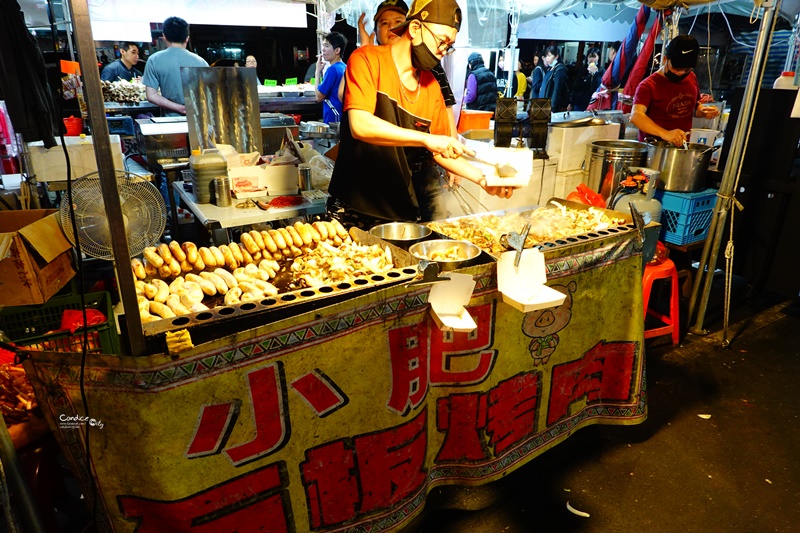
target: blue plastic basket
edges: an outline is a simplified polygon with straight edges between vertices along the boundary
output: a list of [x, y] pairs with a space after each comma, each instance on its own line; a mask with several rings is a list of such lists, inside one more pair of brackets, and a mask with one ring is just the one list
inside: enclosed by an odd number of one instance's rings
[[682, 245], [704, 240], [707, 237], [716, 200], [717, 189], [708, 189], [704, 191], [693, 193], [684, 193], [661, 191], [657, 191], [656, 198], [662, 202], [661, 225], [662, 223], [661, 239], [672, 244]]

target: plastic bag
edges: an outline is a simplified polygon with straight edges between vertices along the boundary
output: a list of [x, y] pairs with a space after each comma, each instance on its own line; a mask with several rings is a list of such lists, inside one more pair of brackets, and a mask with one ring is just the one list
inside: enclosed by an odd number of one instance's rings
[[572, 192], [567, 196], [566, 200], [573, 201], [597, 207], [605, 208], [606, 205], [602, 195], [592, 190], [585, 184], [582, 183], [577, 186], [576, 190]]
[[327, 191], [330, 183], [333, 170], [335, 164], [333, 160], [321, 155], [313, 156], [309, 162], [312, 169], [312, 184], [313, 188], [318, 190]]
[[[73, 334], [78, 330], [83, 328], [83, 312], [80, 310], [65, 309], [62, 315], [61, 330], [68, 330]], [[86, 309], [87, 326], [90, 327], [103, 324], [107, 321], [107, 317], [101, 312], [95, 309]]]

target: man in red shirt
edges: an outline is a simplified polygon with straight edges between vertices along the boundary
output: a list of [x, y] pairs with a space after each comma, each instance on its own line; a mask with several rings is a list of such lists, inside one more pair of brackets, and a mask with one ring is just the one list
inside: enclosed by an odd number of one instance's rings
[[661, 68], [646, 79], [637, 87], [632, 108], [631, 121], [639, 130], [639, 140], [643, 141], [645, 137], [654, 136], [669, 142], [676, 146], [682, 146], [691, 130], [693, 116], [704, 118], [714, 118], [720, 112], [715, 106], [701, 106], [698, 81], [692, 70], [696, 65], [699, 53], [699, 44], [695, 38], [687, 35], [679, 35], [669, 42], [666, 52], [666, 58]]
[[[461, 23], [461, 11], [455, 0], [416, 0], [411, 6], [405, 23], [392, 30], [401, 37], [388, 46], [366, 46], [358, 48], [351, 56], [348, 63], [344, 110], [338, 156], [328, 192], [348, 209], [380, 222], [388, 220], [415, 220], [421, 217], [419, 200], [411, 174], [436, 164], [457, 175], [486, 186], [482, 173], [459, 156], [468, 151], [463, 144], [451, 137], [447, 111], [439, 85], [430, 71], [451, 49]], [[510, 186], [485, 189], [501, 197], [510, 197], [513, 191]]]

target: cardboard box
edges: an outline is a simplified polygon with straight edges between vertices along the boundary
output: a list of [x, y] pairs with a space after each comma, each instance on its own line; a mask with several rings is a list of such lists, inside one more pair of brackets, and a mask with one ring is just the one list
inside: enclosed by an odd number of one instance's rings
[[256, 189], [261, 190], [256, 196], [294, 195], [298, 193], [298, 184], [299, 178], [297, 166], [292, 164], [276, 165], [263, 164], [256, 166], [235, 167], [228, 170], [228, 174], [231, 179], [232, 190], [236, 192], [247, 192]]
[[[66, 168], [66, 159], [58, 138], [56, 138], [57, 145], [49, 149], [45, 148], [42, 141], [28, 143], [30, 154], [32, 170], [39, 182], [67, 181]], [[74, 136], [64, 137], [70, 159], [72, 179], [74, 180], [98, 170], [92, 137], [87, 135], [84, 139]], [[114, 168], [118, 170], [124, 170], [123, 158], [119, 135], [109, 135]]]
[[298, 195], [299, 183], [298, 167], [294, 164], [282, 165], [265, 165], [258, 166], [264, 169], [265, 175], [265, 185], [270, 196], [285, 195]]
[[57, 210], [0, 211], [0, 306], [34, 305], [44, 303], [69, 282], [75, 274], [72, 264], [72, 246], [60, 228]]
[[[265, 190], [267, 185], [267, 174], [264, 168], [260, 167], [236, 167], [228, 169], [228, 175], [231, 181], [231, 189], [236, 192], [242, 192], [251, 191], [256, 189]], [[267, 194], [264, 191], [262, 195]]]
[[460, 135], [466, 139], [474, 140], [489, 141], [489, 140], [494, 141], [494, 129], [472, 129], [460, 133]]

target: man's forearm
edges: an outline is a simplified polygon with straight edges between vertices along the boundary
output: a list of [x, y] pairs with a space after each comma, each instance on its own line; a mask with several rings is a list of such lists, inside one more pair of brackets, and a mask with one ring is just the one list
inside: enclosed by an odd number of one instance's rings
[[644, 113], [635, 113], [631, 115], [631, 121], [638, 129], [646, 134], [653, 135], [662, 138], [666, 134], [666, 130], [658, 125]]
[[185, 105], [174, 102], [161, 95], [154, 89], [147, 87], [146, 90], [146, 96], [148, 101], [162, 108], [185, 115]]
[[437, 155], [433, 158], [440, 166], [449, 172], [479, 184], [484, 178], [483, 173], [476, 167], [472, 165], [462, 158], [452, 159]]
[[375, 116], [371, 113], [361, 110], [348, 110], [351, 132], [354, 138], [367, 143], [382, 146], [404, 146], [423, 147], [425, 133], [399, 127]]

